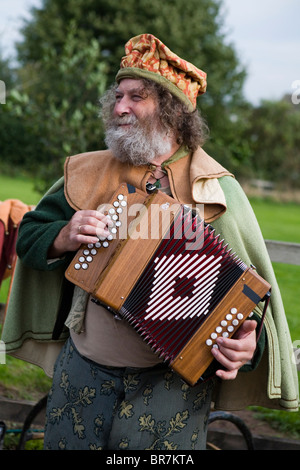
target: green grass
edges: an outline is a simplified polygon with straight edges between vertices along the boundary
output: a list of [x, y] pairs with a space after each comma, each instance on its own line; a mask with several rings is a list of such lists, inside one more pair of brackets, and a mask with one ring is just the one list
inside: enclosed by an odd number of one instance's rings
[[[0, 394], [8, 398], [31, 400], [36, 400], [43, 394], [47, 393], [51, 385], [51, 381], [40, 368], [9, 356], [7, 354], [6, 359], [6, 364], [0, 365]], [[40, 196], [34, 189], [34, 182], [26, 177], [22, 176], [16, 178], [7, 176], [0, 174], [0, 202], [9, 199], [18, 199], [29, 205], [34, 205], [39, 201]], [[5, 304], [7, 297], [10, 279], [3, 280], [0, 290], [0, 302]]]
[[[300, 205], [291, 203], [280, 203], [268, 200], [252, 199], [251, 204], [261, 227], [264, 238], [274, 240], [296, 243], [300, 243]], [[281, 293], [290, 330], [292, 341], [300, 341], [300, 320], [299, 297], [300, 273], [300, 266], [294, 265], [288, 265], [280, 263], [273, 263], [273, 266]], [[300, 412], [294, 413], [288, 413], [283, 411], [260, 408], [256, 408], [258, 417], [267, 421], [273, 427], [279, 431], [288, 435], [292, 438], [300, 439]], [[298, 375], [300, 385], [300, 372]]]
[[265, 239], [284, 241], [287, 242], [300, 243], [300, 208], [299, 204], [289, 203], [279, 203], [271, 200], [255, 199], [251, 199], [250, 201], [260, 225]]
[[6, 364], [0, 364], [0, 380], [1, 384], [0, 395], [3, 394], [6, 398], [13, 399], [19, 399], [23, 400], [36, 401], [48, 392], [51, 385], [51, 380], [47, 377], [42, 369], [38, 367], [7, 355], [6, 358]]
[[285, 309], [286, 315], [290, 330], [292, 339], [293, 341], [300, 340], [300, 317], [299, 296], [300, 274], [300, 266], [294, 265], [286, 265], [279, 263], [272, 263], [279, 286]]
[[[34, 186], [34, 181], [30, 180], [29, 178], [22, 175], [18, 177], [13, 177], [1, 174], [0, 175], [0, 201], [4, 201], [7, 199], [17, 199], [28, 205], [36, 205], [40, 198], [40, 194], [35, 191]], [[5, 303], [9, 287], [9, 280], [5, 280], [2, 284], [0, 290], [0, 302]]]
[[[264, 238], [274, 240], [296, 243], [300, 243], [300, 205], [291, 203], [280, 203], [269, 200], [255, 199], [251, 199], [250, 201], [261, 228]], [[288, 265], [280, 263], [273, 263], [273, 266], [281, 293], [291, 334], [293, 340], [300, 340], [300, 318], [299, 303], [297, 293], [299, 291], [300, 275], [300, 266], [294, 265]]]
[[34, 182], [27, 178], [22, 176], [16, 178], [0, 174], [0, 201], [3, 201], [7, 199], [19, 199], [24, 203], [30, 205], [34, 205], [40, 200], [40, 196], [34, 189]]

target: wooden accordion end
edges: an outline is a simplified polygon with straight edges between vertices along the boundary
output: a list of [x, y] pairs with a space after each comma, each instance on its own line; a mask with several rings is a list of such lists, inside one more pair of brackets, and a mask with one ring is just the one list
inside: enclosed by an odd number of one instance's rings
[[109, 215], [114, 223], [109, 237], [95, 244], [82, 246], [66, 271], [66, 278], [89, 293], [96, 301], [121, 318], [126, 320], [160, 357], [190, 385], [196, 384], [213, 360], [211, 349], [219, 335], [230, 337], [234, 334], [258, 303], [270, 295], [271, 287], [255, 270], [240, 260], [214, 231], [213, 227], [207, 224], [189, 208], [180, 204], [160, 191], [148, 194], [123, 183], [118, 189], [109, 203], [101, 209]]

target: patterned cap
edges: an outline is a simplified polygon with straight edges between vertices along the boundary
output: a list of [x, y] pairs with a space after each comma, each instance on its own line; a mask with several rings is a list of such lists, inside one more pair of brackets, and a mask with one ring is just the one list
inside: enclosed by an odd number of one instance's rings
[[158, 39], [150, 34], [143, 34], [130, 39], [125, 46], [125, 56], [121, 59], [120, 69], [116, 77], [117, 82], [124, 78], [147, 78], [157, 82], [169, 89], [169, 91], [183, 101], [192, 112], [196, 107], [196, 100], [198, 95], [205, 93], [207, 84], [206, 79], [206, 73], [197, 68], [192, 64], [180, 58], [172, 52]]

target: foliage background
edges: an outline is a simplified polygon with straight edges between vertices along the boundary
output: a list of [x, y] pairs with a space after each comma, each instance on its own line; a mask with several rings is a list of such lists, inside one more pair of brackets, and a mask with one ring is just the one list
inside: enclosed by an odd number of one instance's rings
[[129, 38], [144, 32], [150, 32], [160, 38], [173, 51], [207, 72], [208, 76], [208, 91], [198, 101], [198, 105], [210, 128], [210, 138], [204, 149], [240, 178], [249, 177], [270, 180], [282, 188], [299, 188], [300, 152], [298, 127], [300, 118], [299, 107], [293, 106], [290, 97], [284, 97], [278, 102], [263, 102], [257, 107], [247, 102], [243, 95], [243, 86], [247, 72], [239, 62], [234, 46], [227, 40], [222, 13], [222, 0], [141, 0], [128, 0], [124, 3], [117, 0], [44, 0], [41, 8], [32, 8], [32, 18], [23, 25], [23, 41], [18, 45], [18, 63], [13, 68], [9, 60], [0, 60], [0, 73], [7, 86], [7, 104], [0, 107], [0, 167], [3, 172], [26, 171], [35, 177], [37, 189], [42, 192], [61, 175], [64, 161], [67, 155], [104, 148], [103, 131], [99, 117], [98, 101], [103, 92], [113, 81], [124, 51], [124, 45]]

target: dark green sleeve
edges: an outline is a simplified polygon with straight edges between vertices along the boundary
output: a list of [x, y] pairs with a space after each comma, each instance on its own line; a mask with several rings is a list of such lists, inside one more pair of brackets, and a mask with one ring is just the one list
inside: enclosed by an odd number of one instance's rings
[[70, 254], [68, 254], [62, 259], [56, 261], [49, 264], [47, 258], [48, 251], [54, 240], [60, 231], [68, 222], [75, 212], [67, 203], [64, 193], [64, 188], [62, 187], [55, 192], [44, 197], [37, 206], [35, 210], [26, 213], [20, 225], [16, 249], [19, 257], [25, 265], [34, 269], [45, 271], [55, 269], [65, 263], [66, 265], [70, 260]]

